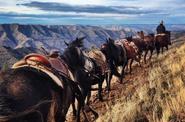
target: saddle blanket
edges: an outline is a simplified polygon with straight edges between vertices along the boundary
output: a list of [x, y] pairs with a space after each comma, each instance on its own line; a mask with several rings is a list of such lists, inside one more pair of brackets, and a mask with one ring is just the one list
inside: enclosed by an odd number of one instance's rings
[[103, 74], [108, 70], [108, 66], [106, 62], [106, 57], [105, 56], [101, 51], [97, 49], [94, 49], [89, 52], [88, 53], [89, 57], [93, 59], [94, 59], [97, 64], [101, 69], [101, 73]]
[[165, 36], [167, 34], [164, 33], [160, 33], [162, 34], [157, 34], [154, 36]]

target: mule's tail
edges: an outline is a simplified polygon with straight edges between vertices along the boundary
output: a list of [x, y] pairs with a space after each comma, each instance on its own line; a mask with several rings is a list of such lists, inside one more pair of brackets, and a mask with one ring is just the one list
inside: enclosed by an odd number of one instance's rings
[[122, 49], [123, 47], [123, 52], [124, 64], [122, 65], [127, 65], [128, 62], [127, 55], [126, 47], [123, 45]]
[[13, 101], [10, 97], [5, 95], [1, 95], [0, 98], [0, 122], [5, 122], [9, 120], [10, 120], [10, 116], [13, 116], [14, 110], [12, 108], [12, 104], [10, 104], [14, 102]]
[[5, 95], [0, 95], [0, 122], [6, 122], [16, 118], [22, 117], [32, 113], [38, 113], [40, 116], [42, 121], [42, 115], [40, 115], [40, 112], [36, 110], [38, 107], [44, 104], [50, 103], [53, 101], [49, 100], [46, 100], [42, 101], [35, 105], [23, 111], [19, 112], [18, 113], [15, 109], [15, 107], [13, 103], [16, 101], [14, 100], [10, 97]]

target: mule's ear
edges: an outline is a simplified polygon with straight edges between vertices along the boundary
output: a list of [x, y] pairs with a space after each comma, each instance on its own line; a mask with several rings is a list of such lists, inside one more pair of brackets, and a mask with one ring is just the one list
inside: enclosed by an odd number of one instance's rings
[[82, 37], [77, 39], [80, 40], [81, 40], [81, 41], [85, 39], [87, 37], [85, 36]]
[[68, 46], [70, 45], [65, 41], [64, 42], [66, 46]]
[[106, 39], [106, 43], [110, 42], [108, 41], [110, 40]]
[[77, 36], [76, 39], [74, 41], [80, 40], [79, 39]]
[[109, 41], [112, 43], [114, 43], [114, 40], [109, 37]]

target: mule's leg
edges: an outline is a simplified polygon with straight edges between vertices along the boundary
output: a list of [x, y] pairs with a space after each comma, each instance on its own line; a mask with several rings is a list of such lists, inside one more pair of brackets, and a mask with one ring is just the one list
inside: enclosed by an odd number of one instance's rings
[[[83, 106], [82, 111], [83, 115], [85, 119], [84, 121], [86, 122], [90, 122], [90, 121], [87, 116], [88, 116], [85, 111], [84, 107]], [[79, 122], [81, 121], [76, 121]]]
[[[85, 106], [89, 108], [88, 109], [92, 112], [95, 117], [96, 120], [99, 116], [98, 113], [94, 110], [88, 105]], [[88, 116], [86, 113], [84, 108], [82, 108], [82, 110], [85, 120], [85, 122], [90, 122], [90, 121], [87, 116]]]
[[146, 59], [148, 52], [148, 50], [145, 51], [144, 60], [145, 65], [146, 63]]
[[109, 93], [111, 89], [111, 80], [113, 75], [112, 71], [107, 71], [109, 72], [105, 74], [107, 74], [106, 80], [107, 84], [107, 89]]
[[150, 55], [149, 60], [151, 60], [153, 53], [153, 49], [150, 50]]
[[[86, 104], [85, 106], [86, 110], [88, 107], [88, 111], [89, 109], [95, 117], [96, 120], [99, 116], [97, 112], [90, 107], [90, 106]], [[82, 111], [85, 118], [87, 122], [88, 121], [89, 121], [86, 113], [84, 107]]]
[[103, 101], [102, 94], [102, 86], [104, 78], [101, 78], [101, 79], [98, 84], [98, 96], [100, 101]]
[[107, 87], [106, 85], [106, 90], [108, 90], [109, 86], [109, 71], [105, 73], [105, 79], [106, 83]]
[[142, 53], [139, 52], [135, 57], [135, 59], [134, 60], [139, 63], [140, 68], [142, 65], [141, 66], [141, 61]]
[[98, 113], [89, 106], [88, 106], [90, 110], [93, 114], [95, 116], [95, 120], [99, 117]]
[[[81, 90], [82, 94], [82, 98], [78, 100], [80, 101], [78, 105], [77, 114], [77, 121], [75, 122], [80, 122], [80, 111], [82, 108], [82, 112], [84, 116], [85, 120], [85, 122], [89, 122], [87, 115], [85, 111], [85, 106], [89, 106], [87, 105], [85, 105], [90, 103], [88, 102], [90, 98], [89, 94], [90, 96], [91, 91], [89, 90], [92, 88], [88, 88], [86, 89], [82, 88]], [[85, 100], [88, 95], [89, 97], [88, 99], [87, 97], [87, 103], [85, 104]]]
[[118, 77], [121, 77], [120, 73], [117, 71], [117, 67], [112, 63], [114, 62], [111, 63], [110, 61], [108, 64], [112, 73], [113, 74]]
[[[89, 103], [91, 95], [91, 91], [90, 90], [87, 94], [87, 102], [85, 106], [88, 107], [89, 110], [94, 114], [95, 118], [98, 118], [98, 113], [89, 106]], [[87, 116], [86, 113], [85, 115]], [[87, 118], [87, 120], [88, 120], [88, 119]]]
[[129, 71], [129, 63], [130, 63], [128, 59], [128, 64], [126, 65], [126, 69], [124, 69], [126, 72]]
[[130, 64], [130, 73], [129, 71], [130, 75], [132, 71], [132, 67], [133, 59], [131, 59]]
[[142, 66], [141, 63], [141, 53], [139, 53], [138, 56], [138, 61], [140, 68]]
[[[67, 110], [66, 108], [66, 112], [62, 107], [64, 105], [60, 104], [64, 102], [62, 101], [63, 99], [62, 100], [63, 97], [58, 94], [62, 94], [63, 93], [56, 94], [58, 93], [53, 93], [53, 100], [56, 102], [52, 103], [51, 108], [53, 108], [54, 111], [52, 112], [57, 112], [53, 115], [55, 116], [55, 121], [58, 122], [64, 122], [66, 119]], [[65, 112], [66, 114], [64, 114]]]
[[[84, 106], [84, 104], [82, 105], [82, 102], [80, 102], [80, 101], [83, 101], [84, 102], [84, 100], [81, 100], [79, 101], [78, 99], [78, 104], [77, 104], [76, 122], [80, 122], [80, 111], [81, 111], [83, 105]], [[85, 117], [85, 115], [84, 116], [85, 119], [87, 119], [87, 117]], [[84, 111], [83, 109], [82, 111]], [[83, 114], [84, 114], [84, 113]]]
[[75, 105], [75, 99], [72, 103], [73, 115], [75, 118], [77, 115], [77, 113]]
[[91, 96], [91, 91], [88, 91], [87, 96], [86, 106], [87, 105], [89, 105], [89, 103]]
[[109, 83], [109, 72], [106, 72], [105, 74], [106, 86], [106, 90], [109, 91], [109, 86], [110, 88]]
[[160, 52], [160, 47], [161, 49], [159, 42], [157, 42], [157, 39], [155, 43], [155, 48], [157, 53], [157, 57], [158, 56]]
[[113, 69], [113, 74], [118, 77], [121, 77], [120, 73], [116, 70], [118, 69], [116, 68]]
[[123, 80], [125, 72], [124, 74], [124, 71], [125, 67], [128, 63], [128, 59], [123, 65], [121, 73], [120, 82], [120, 83], [124, 82], [121, 80]]
[[166, 47], [167, 51], [168, 49], [168, 44]]
[[82, 91], [84, 91], [82, 88], [80, 92], [79, 90], [79, 95], [76, 96], [77, 102], [77, 109], [76, 118], [76, 122], [80, 122], [80, 113], [82, 109], [82, 111], [86, 122], [87, 121], [88, 122], [88, 119], [84, 112], [85, 101], [85, 97], [82, 95], [87, 95], [83, 93], [85, 92]]

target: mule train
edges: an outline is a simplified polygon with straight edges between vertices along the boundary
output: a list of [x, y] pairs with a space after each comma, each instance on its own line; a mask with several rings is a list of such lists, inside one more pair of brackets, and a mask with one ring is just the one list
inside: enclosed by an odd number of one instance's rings
[[[21, 60], [14, 64], [12, 68], [6, 71], [0, 73], [1, 78], [0, 91], [0, 122], [58, 122], [65, 121], [68, 110], [71, 104], [73, 109], [73, 114], [76, 118], [76, 122], [80, 122], [80, 113], [83, 113], [85, 121], [90, 121], [86, 112], [86, 107], [91, 111], [95, 118], [98, 118], [98, 113], [90, 107], [89, 101], [91, 96], [92, 85], [98, 84], [98, 97], [100, 101], [103, 101], [102, 92], [102, 84], [105, 79], [107, 84], [106, 88], [109, 92], [111, 88], [111, 80], [113, 75], [114, 75], [120, 78], [120, 82], [122, 83], [124, 76], [124, 70], [130, 59], [130, 73], [133, 60], [135, 60], [140, 63], [140, 60], [143, 52], [145, 52], [144, 57], [144, 61], [145, 63], [148, 51], [152, 52], [148, 59], [151, 59], [154, 49], [156, 49], [158, 55], [161, 48], [166, 47], [168, 50], [168, 45], [171, 44], [170, 37], [170, 32], [158, 35], [150, 34], [144, 37], [144, 33], [141, 30], [138, 37], [133, 38], [131, 37], [121, 40], [114, 41], [113, 39], [107, 39], [106, 43], [102, 44], [100, 49], [92, 50], [86, 54], [82, 49], [83, 45], [83, 38], [78, 38], [70, 43], [66, 43], [67, 47], [61, 56], [57, 51], [47, 55], [35, 54], [30, 54], [26, 56]], [[117, 70], [118, 65], [123, 67], [120, 74]], [[75, 104], [75, 99], [77, 102], [77, 107]]]

